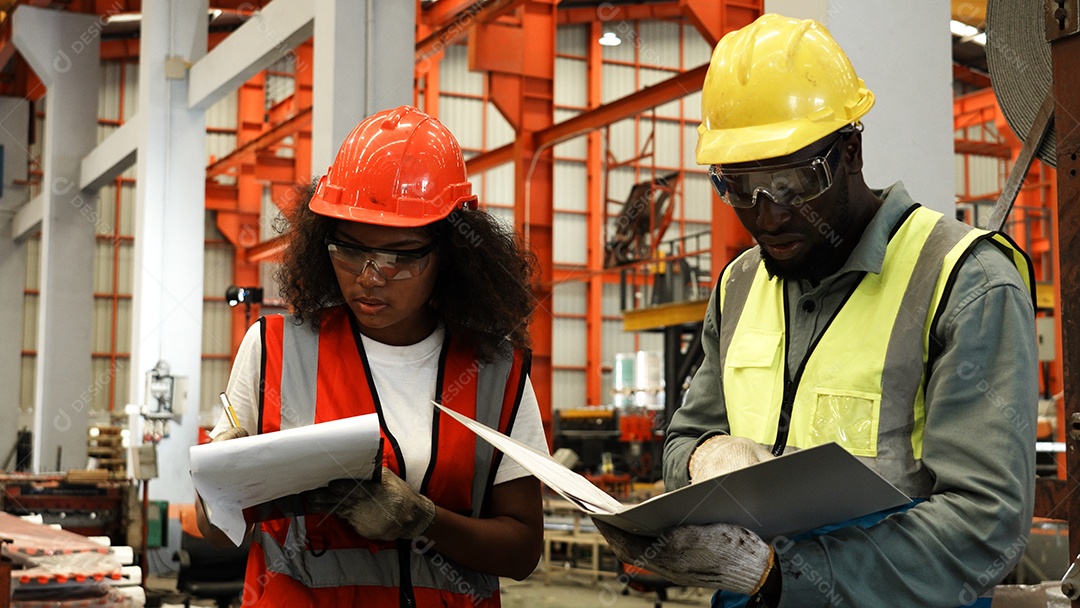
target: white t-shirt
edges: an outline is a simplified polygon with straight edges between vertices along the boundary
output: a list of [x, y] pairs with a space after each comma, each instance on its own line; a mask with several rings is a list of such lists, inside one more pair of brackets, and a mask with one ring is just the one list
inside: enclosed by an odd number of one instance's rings
[[[418, 343], [406, 346], [392, 346], [361, 337], [388, 429], [397, 441], [404, 457], [408, 484], [418, 491], [430, 461], [431, 437], [434, 407], [429, 405], [435, 396], [439, 356], [445, 332], [441, 324], [431, 335]], [[254, 432], [258, 423], [258, 386], [261, 368], [261, 341], [259, 324], [255, 324], [247, 331], [236, 356], [226, 391], [242, 427]], [[547, 454], [548, 448], [532, 383], [527, 379], [511, 432], [513, 438]], [[511, 459], [504, 457], [496, 474], [495, 485], [529, 475], [527, 471]], [[211, 434], [215, 435], [230, 426], [223, 412]]]

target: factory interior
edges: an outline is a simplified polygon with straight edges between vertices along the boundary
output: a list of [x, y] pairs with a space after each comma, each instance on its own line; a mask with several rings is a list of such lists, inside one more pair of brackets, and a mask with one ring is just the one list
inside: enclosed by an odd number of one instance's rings
[[[1080, 69], [1080, 2], [1069, 0], [923, 0], [917, 2], [788, 0], [2, 0], [0, 4], [0, 408], [0, 608], [239, 606], [250, 540], [233, 549], [210, 548], [197, 527], [191, 449], [211, 441], [234, 360], [247, 330], [263, 316], [290, 312], [275, 275], [286, 247], [281, 228], [309, 185], [325, 173], [346, 135], [365, 116], [399, 105], [413, 105], [443, 123], [459, 140], [478, 205], [520, 235], [537, 260], [530, 374], [548, 447], [554, 459], [626, 506], [663, 494], [665, 431], [704, 355], [703, 320], [722, 269], [755, 241], [713, 189], [708, 169], [695, 161], [706, 69], [720, 39], [769, 12], [826, 24], [878, 101], [865, 123], [865, 180], [876, 189], [900, 180], [922, 205], [977, 227], [997, 224], [1032, 260], [1039, 359], [1035, 507], [1026, 549], [999, 578], [993, 606], [1080, 606], [1080, 493], [1080, 404], [1077, 332], [1080, 242], [1071, 223], [1078, 202], [1076, 69]], [[581, 508], [545, 486], [543, 552], [535, 571], [523, 580], [500, 580], [505, 606], [707, 606], [713, 590], [679, 585], [621, 562]]]

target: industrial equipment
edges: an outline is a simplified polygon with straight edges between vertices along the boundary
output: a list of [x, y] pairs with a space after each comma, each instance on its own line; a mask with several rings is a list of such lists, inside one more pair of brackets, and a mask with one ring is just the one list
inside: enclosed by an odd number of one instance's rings
[[663, 430], [665, 426], [662, 410], [629, 405], [625, 407], [610, 407], [602, 406], [554, 410], [553, 415], [553, 440], [555, 451], [564, 448], [573, 450], [579, 457], [574, 470], [595, 477], [594, 481], [603, 486], [617, 481], [621, 484], [628, 481], [653, 482], [662, 477], [661, 461], [664, 437]]
[[142, 519], [136, 486], [126, 480], [101, 480], [87, 483], [77, 482], [62, 474], [37, 475], [19, 474], [2, 474], [0, 478], [0, 510], [15, 515], [39, 514], [45, 524], [58, 524], [68, 531], [89, 536], [107, 536], [114, 544], [136, 546], [141, 545]]
[[614, 223], [614, 233], [606, 243], [605, 267], [612, 267], [650, 259], [658, 246], [671, 222], [674, 207], [672, 195], [680, 175], [676, 172], [666, 174], [635, 184]]

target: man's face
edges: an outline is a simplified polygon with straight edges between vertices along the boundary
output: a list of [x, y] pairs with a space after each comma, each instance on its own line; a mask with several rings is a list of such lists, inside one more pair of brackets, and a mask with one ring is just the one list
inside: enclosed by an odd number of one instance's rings
[[[855, 242], [847, 242], [853, 219], [846, 175], [845, 144], [834, 135], [789, 155], [763, 161], [724, 166], [722, 171], [729, 172], [752, 169], [757, 170], [808, 163], [818, 157], [828, 157], [822, 169], [832, 174], [832, 185], [817, 197], [805, 202], [800, 197], [788, 198], [789, 204], [779, 204], [765, 192], [758, 194], [756, 204], [750, 208], [735, 208], [736, 216], [759, 244], [766, 268], [771, 274], [785, 279], [818, 281], [838, 270], [850, 254]], [[783, 191], [783, 179], [771, 182], [778, 190]]]

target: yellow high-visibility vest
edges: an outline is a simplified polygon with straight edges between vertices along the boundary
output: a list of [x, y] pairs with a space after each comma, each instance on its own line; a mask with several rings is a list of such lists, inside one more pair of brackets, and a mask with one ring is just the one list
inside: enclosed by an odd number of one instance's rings
[[866, 273], [813, 344], [798, 372], [787, 378], [784, 282], [767, 273], [757, 247], [747, 251], [730, 264], [722, 274], [719, 294], [720, 348], [724, 393], [731, 433], [771, 446], [786, 434], [786, 445], [801, 449], [835, 441], [910, 496], [929, 496], [932, 481], [921, 463], [925, 409], [924, 396], [928, 367], [940, 346], [930, 339], [961, 263], [978, 242], [989, 239], [1011, 258], [1030, 290], [1034, 286], [1029, 258], [1005, 235], [972, 228], [919, 205], [906, 211], [889, 242], [880, 274]]

